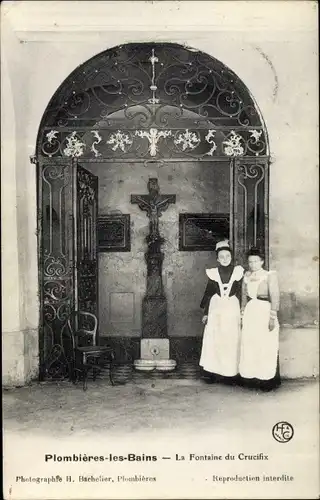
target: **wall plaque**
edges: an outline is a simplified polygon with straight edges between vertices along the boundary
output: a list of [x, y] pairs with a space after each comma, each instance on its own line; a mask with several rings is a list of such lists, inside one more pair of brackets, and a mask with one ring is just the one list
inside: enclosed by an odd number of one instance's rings
[[223, 239], [229, 239], [230, 225], [230, 215], [225, 213], [211, 213], [207, 214], [199, 213], [184, 213], [179, 215], [179, 251], [210, 251], [214, 250], [216, 243]]
[[99, 215], [97, 223], [97, 237], [98, 251], [103, 252], [127, 252], [131, 251], [130, 230], [130, 214], [118, 214], [116, 215]]

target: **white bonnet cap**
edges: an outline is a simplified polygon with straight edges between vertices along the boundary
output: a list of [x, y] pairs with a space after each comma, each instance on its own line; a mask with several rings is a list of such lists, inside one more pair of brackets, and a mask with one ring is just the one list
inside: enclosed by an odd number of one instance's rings
[[222, 248], [228, 249], [226, 248], [229, 248], [230, 250], [229, 240], [222, 240], [224, 241], [219, 241], [216, 245], [215, 249], [216, 251]]

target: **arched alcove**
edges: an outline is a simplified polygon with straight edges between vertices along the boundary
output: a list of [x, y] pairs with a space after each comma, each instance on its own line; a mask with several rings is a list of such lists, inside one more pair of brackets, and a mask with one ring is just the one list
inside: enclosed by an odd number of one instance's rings
[[[145, 190], [148, 177], [158, 178], [162, 191], [180, 190], [168, 221], [163, 223], [165, 241], [165, 286], [169, 303], [169, 330], [182, 338], [182, 330], [189, 329], [187, 336], [191, 342], [194, 325], [180, 323], [181, 331], [171, 318], [182, 316], [187, 303], [196, 300], [188, 296], [190, 275], [184, 269], [200, 269], [211, 254], [209, 247], [196, 246], [192, 248], [182, 244], [184, 216], [191, 212], [213, 212], [217, 219], [225, 217], [227, 233], [222, 228], [220, 236], [229, 236], [237, 260], [241, 263], [245, 251], [254, 244], [263, 248], [268, 262], [268, 178], [269, 152], [267, 132], [259, 110], [246, 86], [232, 71], [219, 61], [199, 51], [170, 43], [131, 43], [102, 52], [77, 68], [62, 84], [52, 98], [42, 118], [37, 139], [39, 214], [39, 246], [41, 315], [40, 348], [43, 377], [52, 374], [64, 375], [67, 365], [63, 358], [61, 331], [69, 313], [75, 306], [97, 312], [99, 292], [101, 301], [103, 281], [98, 292], [97, 277], [100, 271], [118, 263], [120, 258], [125, 271], [140, 276], [136, 297], [132, 299], [132, 314], [137, 311], [145, 283], [143, 254], [146, 217], [130, 204], [130, 193]], [[98, 264], [96, 228], [98, 213], [98, 192], [100, 206], [108, 213], [115, 212], [135, 215], [131, 255], [122, 254], [113, 258], [111, 253], [102, 255]], [[100, 306], [103, 332], [112, 332], [112, 321], [104, 319], [112, 307]], [[126, 323], [125, 329], [133, 331], [131, 337], [140, 338], [141, 322], [139, 318]], [[113, 300], [124, 291], [125, 283], [117, 290], [110, 274], [104, 278], [114, 292]], [[120, 326], [113, 334], [118, 343], [123, 342]], [[181, 272], [179, 280], [174, 278], [178, 268]], [[106, 188], [98, 190], [98, 179]], [[185, 304], [178, 297], [187, 297]], [[190, 198], [197, 200], [188, 205]], [[107, 204], [106, 197], [114, 202]]]

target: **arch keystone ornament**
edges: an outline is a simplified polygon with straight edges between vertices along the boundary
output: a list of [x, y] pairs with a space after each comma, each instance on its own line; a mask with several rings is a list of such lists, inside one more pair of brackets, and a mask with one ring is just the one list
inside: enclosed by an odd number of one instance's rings
[[[45, 360], [54, 360], [58, 375], [64, 376], [67, 356], [60, 333], [69, 310], [81, 307], [97, 314], [97, 289], [96, 227], [98, 192], [98, 179], [81, 165], [100, 162], [105, 168], [118, 161], [134, 164], [138, 162], [158, 168], [168, 162], [208, 163], [213, 170], [221, 162], [230, 172], [230, 241], [239, 264], [247, 249], [254, 244], [263, 247], [268, 263], [268, 220], [269, 152], [267, 131], [259, 111], [248, 89], [233, 71], [213, 57], [200, 51], [172, 43], [148, 43], [126, 43], [101, 52], [76, 68], [59, 87], [48, 104], [40, 124], [36, 148], [36, 161], [38, 181], [38, 234], [40, 309], [40, 344], [42, 375], [45, 379], [49, 373], [56, 373], [52, 366], [49, 371]], [[147, 254], [148, 273], [158, 279], [147, 281], [147, 290], [152, 290], [156, 281], [159, 301], [164, 294], [161, 283], [162, 239], [158, 230], [158, 218], [164, 205], [150, 217], [151, 228]]]
[[149, 142], [149, 148], [150, 156], [154, 157], [155, 156], [157, 155], [158, 149], [158, 143], [160, 138], [165, 138], [171, 136], [171, 131], [158, 130], [154, 128], [152, 128], [148, 131], [142, 130], [135, 131], [135, 135], [140, 137], [141, 138], [147, 138]]

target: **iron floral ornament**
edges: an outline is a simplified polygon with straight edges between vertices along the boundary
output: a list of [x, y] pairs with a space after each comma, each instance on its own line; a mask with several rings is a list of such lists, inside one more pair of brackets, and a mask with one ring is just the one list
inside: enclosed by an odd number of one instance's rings
[[250, 138], [254, 140], [256, 145], [259, 141], [263, 132], [262, 130], [249, 130], [250, 134], [251, 134]]
[[[209, 160], [214, 157], [225, 156], [229, 157], [258, 156], [266, 154], [266, 142], [262, 130], [256, 129], [244, 129], [238, 132], [234, 130], [228, 131], [217, 129], [190, 129], [166, 130], [152, 127], [148, 129], [102, 130], [85, 130], [84, 128], [70, 132], [51, 129], [45, 135], [45, 140], [42, 146], [42, 151], [46, 157], [83, 157], [108, 161], [110, 158], [125, 157], [130, 159], [139, 158], [154, 157], [158, 155], [164, 158], [172, 157], [176, 159], [191, 158]], [[142, 147], [141, 142], [138, 138], [147, 140], [148, 147]], [[164, 146], [160, 148], [161, 139], [166, 139]]]
[[207, 155], [212, 156], [215, 151], [216, 151], [217, 147], [217, 145], [214, 139], [216, 131], [212, 129], [210, 129], [205, 137], [205, 141], [210, 145], [211, 145], [211, 149], [207, 152]]
[[102, 141], [102, 137], [100, 135], [98, 131], [91, 131], [91, 132], [96, 140], [92, 143], [91, 147], [91, 151], [93, 152], [95, 157], [97, 157], [101, 156], [101, 153], [96, 149], [96, 145], [97, 145]]
[[133, 141], [127, 133], [121, 132], [119, 129], [118, 131], [112, 134], [107, 142], [107, 144], [112, 145], [112, 150], [115, 151], [119, 148], [122, 152], [126, 152], [128, 145], [129, 147], [132, 145]]
[[175, 145], [181, 145], [183, 151], [185, 151], [188, 149], [192, 150], [196, 148], [199, 144], [201, 140], [195, 132], [191, 132], [187, 128], [184, 133], [180, 133], [176, 139], [174, 141]]
[[53, 142], [57, 140], [57, 136], [59, 132], [55, 130], [50, 130], [46, 135], [48, 142], [51, 146], [53, 143]]
[[149, 142], [149, 148], [150, 156], [155, 157], [158, 151], [158, 142], [160, 138], [165, 138], [171, 136], [171, 131], [166, 131], [162, 130], [160, 131], [154, 128], [151, 128], [149, 132], [144, 130], [142, 130], [136, 131], [135, 135], [140, 137], [141, 138], [147, 138]]
[[65, 156], [70, 157], [79, 157], [83, 155], [84, 149], [87, 145], [83, 142], [81, 142], [77, 136], [75, 130], [71, 135], [66, 138], [67, 145], [63, 152], [64, 152]]
[[244, 149], [241, 144], [242, 138], [240, 135], [236, 134], [234, 130], [232, 130], [231, 133], [231, 137], [223, 142], [224, 146], [225, 144], [224, 153], [228, 156], [240, 156], [244, 154]]

